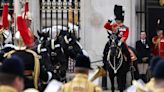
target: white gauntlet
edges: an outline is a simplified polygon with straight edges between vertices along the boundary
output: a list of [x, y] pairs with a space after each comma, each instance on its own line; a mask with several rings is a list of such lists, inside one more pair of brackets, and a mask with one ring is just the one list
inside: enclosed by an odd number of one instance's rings
[[118, 42], [118, 47], [119, 45], [120, 47], [123, 42], [121, 40]]

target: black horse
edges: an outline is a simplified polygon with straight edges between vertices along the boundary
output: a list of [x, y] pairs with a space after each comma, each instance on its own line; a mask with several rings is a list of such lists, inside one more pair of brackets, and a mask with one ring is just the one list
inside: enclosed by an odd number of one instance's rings
[[48, 39], [49, 35], [49, 32], [48, 34], [49, 30], [47, 33], [44, 33], [38, 32], [38, 34], [40, 38], [40, 43], [37, 47], [37, 52], [42, 56], [42, 60], [43, 60], [45, 64], [47, 69], [53, 72], [53, 79], [56, 79], [63, 82], [64, 81], [66, 81], [66, 76], [67, 64], [67, 60], [66, 62], [64, 51], [60, 43], [60, 40], [58, 36], [56, 39]]
[[130, 54], [128, 51], [127, 46], [123, 43], [119, 46], [118, 47], [119, 39], [121, 38], [118, 38], [117, 33], [113, 33], [108, 36], [109, 40], [105, 47], [103, 54], [104, 54], [103, 58], [104, 68], [106, 70], [109, 72], [109, 77], [111, 82], [111, 86], [112, 92], [114, 92], [115, 89], [114, 84], [114, 78], [117, 77], [117, 79], [118, 89], [121, 91], [119, 92], [123, 92], [124, 89], [125, 91], [126, 81], [126, 75], [130, 68], [131, 63], [131, 59]]
[[73, 34], [75, 33], [69, 32], [64, 36], [63, 37], [64, 42], [63, 40], [62, 43], [61, 43], [65, 53], [66, 58], [68, 62], [69, 72], [74, 72], [74, 66], [76, 62], [75, 59], [77, 56], [83, 54], [87, 56], [88, 55], [86, 51], [84, 50], [79, 42], [79, 38], [75, 38], [77, 37]]

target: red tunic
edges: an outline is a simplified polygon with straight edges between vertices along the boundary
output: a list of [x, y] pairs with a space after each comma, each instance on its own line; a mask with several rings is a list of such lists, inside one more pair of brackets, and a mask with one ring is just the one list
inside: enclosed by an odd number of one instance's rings
[[116, 23], [112, 23], [108, 22], [106, 24], [105, 22], [104, 28], [105, 28], [110, 31], [115, 32], [115, 31], [119, 31], [119, 32], [118, 36], [124, 39], [125, 44], [129, 34], [129, 28], [124, 25], [120, 26], [119, 27]]
[[155, 56], [159, 56], [164, 57], [164, 36], [160, 37], [157, 36], [153, 37], [152, 41], [154, 45], [153, 48], [153, 50], [152, 51]]
[[161, 36], [159, 47], [159, 56], [164, 57], [164, 35], [162, 38]]

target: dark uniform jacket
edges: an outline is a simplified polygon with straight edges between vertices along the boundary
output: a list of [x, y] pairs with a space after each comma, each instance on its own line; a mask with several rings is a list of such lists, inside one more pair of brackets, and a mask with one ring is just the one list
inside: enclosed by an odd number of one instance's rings
[[24, 82], [25, 80], [25, 89], [28, 88], [34, 88], [38, 89], [39, 85], [39, 81], [41, 81], [41, 80], [45, 82], [47, 82], [49, 78], [48, 73], [45, 68], [42, 62], [39, 61], [39, 57], [34, 51], [27, 49], [23, 50], [13, 50], [5, 54], [4, 57], [8, 57], [7, 58], [11, 56], [9, 55], [16, 55], [23, 61], [25, 68], [24, 73], [25, 77]]
[[[145, 44], [140, 40], [139, 39], [136, 43], [136, 48], [138, 56], [139, 62], [140, 63], [148, 63], [148, 62], [150, 58], [151, 53], [150, 55], [151, 52], [150, 49], [150, 45], [148, 41], [146, 40], [145, 39]], [[144, 60], [145, 57], [149, 58]]]

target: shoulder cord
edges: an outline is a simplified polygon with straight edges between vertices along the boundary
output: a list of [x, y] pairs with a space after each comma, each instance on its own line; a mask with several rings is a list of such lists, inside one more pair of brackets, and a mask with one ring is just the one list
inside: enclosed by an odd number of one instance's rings
[[34, 69], [33, 76], [34, 80], [33, 78], [35, 88], [38, 89], [38, 84], [40, 72], [40, 64], [39, 60], [40, 56], [37, 54], [35, 54], [37, 53], [29, 49], [28, 49], [24, 51], [31, 53], [32, 53], [34, 57], [34, 63], [35, 61], [34, 65]]
[[[27, 52], [33, 54], [34, 58], [34, 63], [35, 61], [34, 65], [34, 69], [33, 76], [34, 80], [33, 78], [35, 88], [38, 89], [38, 83], [40, 72], [40, 66], [39, 57], [40, 59], [39, 55], [38, 55], [33, 51], [29, 49], [26, 49], [28, 50], [24, 50]], [[16, 52], [16, 50], [13, 50], [9, 52], [5, 54], [4, 53], [4, 57], [10, 58], [12, 54]]]

